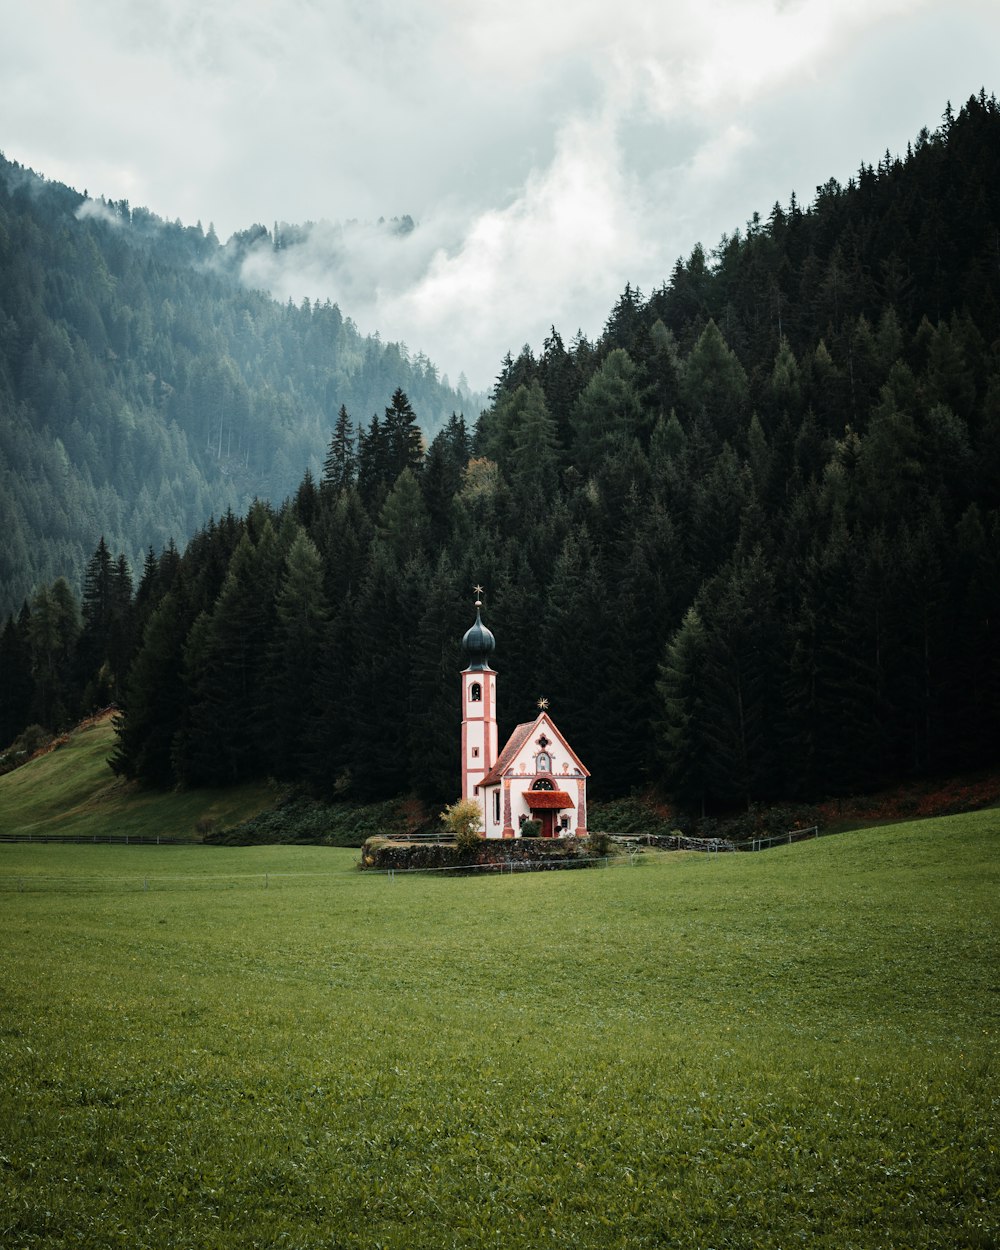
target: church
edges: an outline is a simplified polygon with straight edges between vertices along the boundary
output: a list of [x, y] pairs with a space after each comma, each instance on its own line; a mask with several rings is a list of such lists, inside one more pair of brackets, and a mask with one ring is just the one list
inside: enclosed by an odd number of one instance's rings
[[497, 674], [488, 664], [495, 647], [495, 637], [481, 620], [482, 600], [476, 599], [476, 622], [466, 631], [461, 644], [468, 661], [462, 675], [462, 797], [476, 802], [482, 811], [480, 831], [486, 838], [512, 838], [520, 836], [521, 823], [532, 818], [540, 822], [542, 837], [587, 836], [586, 779], [590, 775], [549, 715], [546, 700], [540, 700], [538, 717], [517, 726], [502, 750], [498, 751], [497, 705]]

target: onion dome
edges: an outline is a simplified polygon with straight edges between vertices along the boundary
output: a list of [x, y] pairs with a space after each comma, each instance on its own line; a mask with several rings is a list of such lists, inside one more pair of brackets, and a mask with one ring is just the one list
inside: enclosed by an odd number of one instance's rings
[[480, 612], [481, 602], [476, 600], [476, 620], [463, 636], [461, 645], [468, 658], [467, 670], [489, 670], [488, 658], [495, 649], [495, 639], [493, 634], [482, 622]]

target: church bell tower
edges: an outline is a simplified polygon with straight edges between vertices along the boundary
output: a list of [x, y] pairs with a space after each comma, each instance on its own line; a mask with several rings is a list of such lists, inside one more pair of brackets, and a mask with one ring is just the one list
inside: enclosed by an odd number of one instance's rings
[[[483, 795], [478, 791], [482, 779], [497, 760], [498, 738], [496, 711], [496, 674], [489, 666], [489, 658], [495, 648], [495, 636], [481, 621], [481, 586], [476, 586], [476, 622], [466, 631], [461, 644], [468, 662], [462, 673], [462, 798], [474, 800], [483, 808]], [[481, 830], [486, 829], [484, 812]]]

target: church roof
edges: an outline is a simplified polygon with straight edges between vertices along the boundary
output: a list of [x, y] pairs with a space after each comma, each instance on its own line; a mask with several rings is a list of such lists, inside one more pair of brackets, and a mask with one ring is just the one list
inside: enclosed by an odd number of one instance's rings
[[494, 784], [499, 782], [503, 775], [513, 762], [536, 722], [527, 722], [517, 726], [501, 752], [496, 762], [483, 778], [479, 786]]
[[586, 777], [590, 775], [548, 713], [543, 711], [534, 721], [520, 724], [516, 727], [492, 768], [485, 775], [479, 785], [484, 786], [498, 784], [506, 771], [510, 768], [524, 744], [531, 737], [542, 722], [546, 724], [553, 734], [557, 736], [575, 764], [580, 769], [580, 775]]

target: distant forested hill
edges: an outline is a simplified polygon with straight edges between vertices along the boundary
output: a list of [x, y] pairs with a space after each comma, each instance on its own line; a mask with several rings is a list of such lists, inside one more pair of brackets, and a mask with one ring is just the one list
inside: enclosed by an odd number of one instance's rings
[[134, 600], [109, 551], [92, 558], [81, 626], [64, 586], [55, 585], [3, 632], [0, 675], [31, 671], [34, 684], [18, 691], [22, 720], [32, 709], [70, 707], [111, 688], [125, 695], [118, 769], [156, 784], [219, 782], [269, 773], [326, 791], [378, 797], [413, 788], [429, 799], [453, 799], [458, 788], [459, 638], [471, 622], [471, 586], [486, 585], [486, 620], [496, 633], [501, 739], [543, 697], [593, 775], [594, 794], [620, 794], [652, 783], [695, 811], [780, 797], [816, 798], [996, 763], [1000, 729], [1000, 107], [981, 93], [906, 151], [818, 189], [812, 205], [776, 206], [708, 254], [700, 247], [648, 296], [627, 285], [597, 342], [550, 333], [542, 351], [504, 360], [491, 405], [472, 430], [451, 419], [421, 453], [403, 392], [358, 437], [338, 422], [319, 482], [307, 476], [283, 508], [256, 507], [205, 525], [185, 550], [149, 558]]
[[37, 586], [63, 574], [77, 585], [100, 534], [138, 570], [148, 547], [184, 541], [212, 514], [245, 509], [255, 496], [279, 500], [294, 489], [307, 464], [316, 469], [341, 405], [361, 424], [383, 410], [395, 388], [404, 387], [429, 436], [464, 402], [422, 357], [411, 362], [397, 346], [361, 335], [335, 304], [280, 305], [263, 294], [242, 289], [236, 277], [237, 260], [251, 239], [259, 246], [270, 237], [261, 226], [233, 238], [224, 248], [212, 232], [163, 221], [144, 209], [94, 200], [0, 158], [0, 612], [14, 611]]

